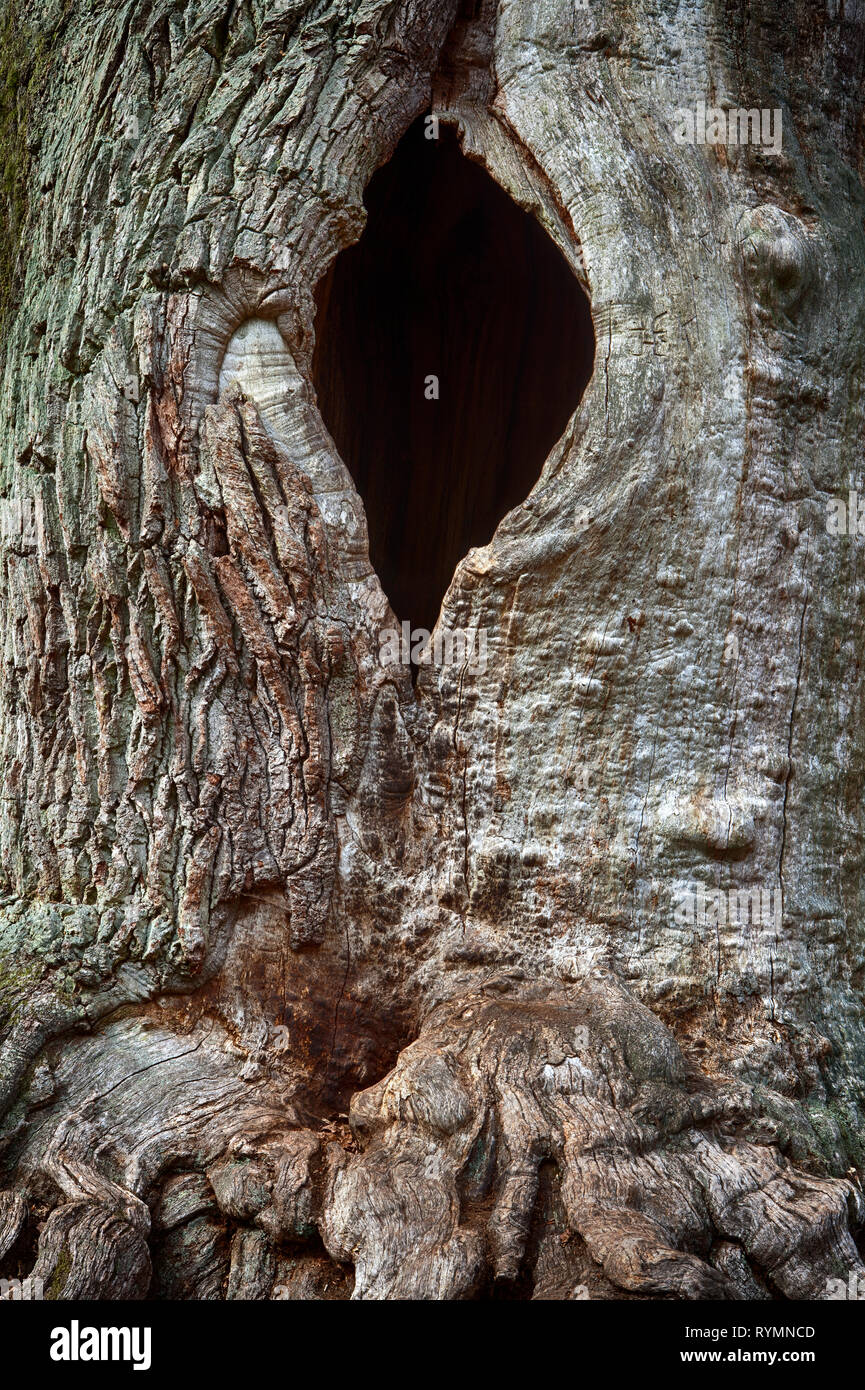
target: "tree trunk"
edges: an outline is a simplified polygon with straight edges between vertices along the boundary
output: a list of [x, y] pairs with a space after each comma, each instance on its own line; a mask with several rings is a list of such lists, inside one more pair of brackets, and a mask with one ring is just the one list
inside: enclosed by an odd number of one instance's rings
[[[0, 1275], [33, 1275], [56, 1298], [665, 1298], [830, 1298], [833, 1278], [858, 1274], [865, 1104], [862, 544], [826, 519], [863, 477], [863, 13], [836, 0], [648, 3], [409, 0], [133, 0], [80, 7], [62, 0], [5, 0], [4, 198], [17, 257], [3, 269], [0, 1031]], [[439, 627], [487, 634], [486, 664], [382, 665], [381, 637], [398, 623], [370, 561], [364, 503], [323, 419], [315, 389], [316, 288], [364, 228], [364, 189], [425, 111], [544, 229], [590, 297], [595, 370], [561, 439], [489, 542], [462, 554], [443, 602]], [[703, 141], [699, 105], [775, 113], [774, 139]]]

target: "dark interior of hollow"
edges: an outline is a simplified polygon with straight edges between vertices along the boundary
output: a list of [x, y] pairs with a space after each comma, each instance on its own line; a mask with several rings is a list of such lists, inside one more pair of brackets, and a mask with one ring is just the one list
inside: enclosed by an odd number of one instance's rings
[[[519, 208], [480, 166], [464, 157], [452, 132], [441, 125], [438, 139], [426, 139], [423, 118], [408, 131], [389, 162], [375, 173], [364, 196], [369, 220], [358, 243], [342, 252], [318, 286], [313, 376], [321, 413], [365, 503], [369, 527], [371, 559], [398, 618], [431, 630], [456, 566], [470, 547], [488, 543], [503, 515], [527, 496], [591, 377], [595, 343], [588, 300], [557, 247], [533, 217]], [[430, 376], [438, 377], [439, 399], [427, 399]]]

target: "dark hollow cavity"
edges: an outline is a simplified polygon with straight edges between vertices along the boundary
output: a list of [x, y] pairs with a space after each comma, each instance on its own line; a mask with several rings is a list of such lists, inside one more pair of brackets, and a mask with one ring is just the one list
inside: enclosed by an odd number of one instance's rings
[[[317, 288], [316, 348], [312, 370], [320, 411], [364, 501], [369, 525], [371, 559], [398, 618], [431, 630], [456, 566], [471, 546], [488, 544], [501, 518], [527, 496], [585, 389], [593, 368], [594, 336], [588, 300], [557, 247], [533, 217], [519, 208], [482, 168], [462, 155], [453, 132], [441, 125], [438, 139], [426, 139], [423, 118], [407, 132], [389, 163], [375, 173], [364, 196], [369, 220], [358, 243], [341, 253]], [[438, 379], [439, 399], [429, 399], [432, 376]]]

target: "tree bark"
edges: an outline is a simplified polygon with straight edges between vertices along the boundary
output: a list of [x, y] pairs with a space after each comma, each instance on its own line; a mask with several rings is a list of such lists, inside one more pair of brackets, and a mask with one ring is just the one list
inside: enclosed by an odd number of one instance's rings
[[[819, 1298], [861, 1264], [864, 1036], [862, 546], [826, 527], [830, 499], [863, 489], [863, 13], [836, 0], [662, 3], [399, 0], [138, 0], [78, 7], [54, 0], [7, 0], [5, 57], [15, 95], [2, 121], [7, 218], [22, 230], [4, 282], [0, 873], [0, 1274], [33, 1274], [55, 1298], [473, 1298]], [[488, 633], [487, 669], [382, 667], [379, 635], [396, 621], [369, 561], [365, 509], [320, 416], [312, 383], [316, 283], [364, 227], [363, 190], [417, 116], [430, 109], [555, 242], [590, 296], [597, 346], [592, 381], [533, 490], [455, 570], [439, 623]], [[676, 143], [677, 112], [697, 103], [783, 112], [783, 146]], [[749, 891], [772, 896], [772, 913], [718, 911]], [[723, 893], [692, 913], [688, 893]]]

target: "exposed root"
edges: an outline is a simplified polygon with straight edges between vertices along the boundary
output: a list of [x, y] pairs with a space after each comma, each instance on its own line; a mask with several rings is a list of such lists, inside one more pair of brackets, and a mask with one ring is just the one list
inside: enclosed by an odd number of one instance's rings
[[[747, 1085], [710, 1078], [688, 1065], [669, 1030], [612, 977], [598, 972], [579, 986], [519, 986], [504, 978], [467, 997], [438, 1006], [387, 1077], [352, 1099], [349, 1129], [333, 1121], [304, 1124], [290, 1107], [274, 1108], [267, 1086], [239, 1106], [237, 1086], [225, 1088], [196, 1140], [188, 1115], [161, 1114], [145, 1156], [124, 1154], [117, 1126], [97, 1097], [59, 1120], [50, 1142], [28, 1173], [30, 1195], [53, 1191], [32, 1274], [53, 1298], [465, 1299], [501, 1292], [510, 1297], [718, 1299], [827, 1298], [830, 1278], [864, 1272], [851, 1232], [864, 1216], [859, 1190], [846, 1180], [811, 1175], [785, 1158], [767, 1130], [766, 1108]], [[0, 1194], [0, 1259], [18, 1243], [28, 1212], [22, 1195]], [[127, 1104], [136, 1106], [153, 1082], [151, 1067], [127, 1078]], [[197, 1081], [192, 1070], [180, 1090], [188, 1107]]]
[[479, 995], [438, 1009], [386, 1079], [354, 1098], [351, 1125], [365, 1148], [336, 1174], [322, 1229], [332, 1256], [356, 1262], [356, 1298], [459, 1298], [480, 1292], [491, 1277], [514, 1281], [526, 1256], [543, 1164], [552, 1162], [559, 1172], [566, 1223], [617, 1289], [644, 1296], [700, 1299], [760, 1297], [749, 1260], [781, 1295], [796, 1299], [825, 1297], [826, 1280], [841, 1270], [862, 1269], [849, 1226], [863, 1217], [859, 1192], [847, 1181], [809, 1176], [791, 1165], [770, 1145], [748, 1140], [756, 1106], [749, 1090], [691, 1073], [665, 1026], [609, 977], [570, 991], [543, 989], [517, 999]]

